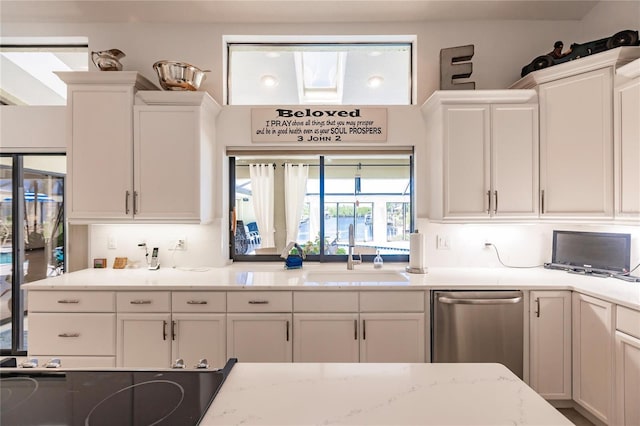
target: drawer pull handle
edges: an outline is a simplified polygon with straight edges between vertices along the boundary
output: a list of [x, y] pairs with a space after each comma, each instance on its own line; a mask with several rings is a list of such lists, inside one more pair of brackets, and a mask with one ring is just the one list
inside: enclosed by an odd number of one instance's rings
[[57, 303], [64, 304], [79, 304], [80, 302], [80, 300], [76, 299], [61, 299], [63, 300], [58, 300]]
[[204, 305], [208, 304], [208, 301], [204, 300], [191, 300], [187, 301], [187, 304], [192, 305]]
[[76, 338], [80, 336], [80, 334], [78, 333], [62, 333], [58, 334], [58, 337], [65, 338]]
[[130, 301], [130, 304], [137, 305], [145, 305], [150, 304], [153, 302], [150, 300], [141, 300], [137, 299], [139, 300], [134, 300]]
[[252, 304], [267, 304], [270, 302], [267, 300], [251, 300], [247, 303]]

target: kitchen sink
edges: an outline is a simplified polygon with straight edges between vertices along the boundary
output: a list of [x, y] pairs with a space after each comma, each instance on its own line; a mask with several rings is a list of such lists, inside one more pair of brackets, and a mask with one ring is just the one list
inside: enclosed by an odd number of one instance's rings
[[338, 284], [342, 283], [381, 284], [399, 284], [408, 283], [409, 279], [406, 275], [400, 272], [392, 271], [359, 271], [312, 271], [305, 274], [304, 279], [305, 283], [334, 283]]

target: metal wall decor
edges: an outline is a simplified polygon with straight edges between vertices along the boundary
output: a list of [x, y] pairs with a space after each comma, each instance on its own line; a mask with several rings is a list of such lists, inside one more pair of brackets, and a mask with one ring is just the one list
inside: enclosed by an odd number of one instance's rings
[[440, 53], [440, 90], [449, 90], [456, 89], [461, 90], [468, 89], [472, 90], [475, 89], [475, 82], [458, 82], [457, 80], [468, 78], [472, 75], [473, 67], [471, 60], [474, 54], [474, 45], [467, 45], [441, 49]]

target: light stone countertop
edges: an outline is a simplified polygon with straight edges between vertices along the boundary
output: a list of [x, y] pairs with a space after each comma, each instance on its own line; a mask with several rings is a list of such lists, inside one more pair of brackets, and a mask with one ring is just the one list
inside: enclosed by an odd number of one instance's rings
[[[302, 269], [285, 270], [282, 263], [242, 262], [223, 267], [183, 268], [162, 268], [150, 271], [144, 268], [115, 270], [111, 269], [87, 269], [22, 285], [27, 290], [193, 290], [219, 290], [223, 291], [242, 290], [386, 290], [472, 289], [573, 290], [621, 305], [640, 310], [640, 282], [628, 282], [613, 278], [604, 278], [574, 274], [563, 271], [540, 268], [526, 269], [496, 268], [429, 268], [426, 274], [411, 274], [404, 271], [406, 264], [386, 262], [382, 270], [374, 270], [372, 264], [357, 265], [353, 271], [347, 271], [345, 263], [306, 263]], [[308, 280], [311, 275], [318, 277], [323, 274], [332, 278], [322, 282]], [[361, 277], [350, 281], [345, 281], [346, 277]], [[376, 280], [381, 274], [384, 279]], [[384, 278], [394, 275], [391, 280]]]
[[387, 364], [295, 363], [277, 364], [238, 363], [234, 367], [201, 422], [201, 426], [236, 425], [393, 425], [397, 426], [408, 425], [572, 425], [570, 421], [504, 366], [499, 364]]

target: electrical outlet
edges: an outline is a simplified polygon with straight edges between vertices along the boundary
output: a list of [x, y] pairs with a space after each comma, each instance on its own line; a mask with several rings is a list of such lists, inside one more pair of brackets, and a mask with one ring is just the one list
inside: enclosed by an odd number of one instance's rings
[[436, 249], [439, 250], [450, 250], [451, 246], [451, 245], [449, 237], [445, 236], [437, 235], [436, 238]]
[[186, 250], [187, 248], [187, 242], [186, 237], [182, 236], [170, 242], [169, 246], [169, 250]]
[[117, 249], [117, 240], [115, 236], [111, 235], [109, 235], [108, 238], [108, 249]]

